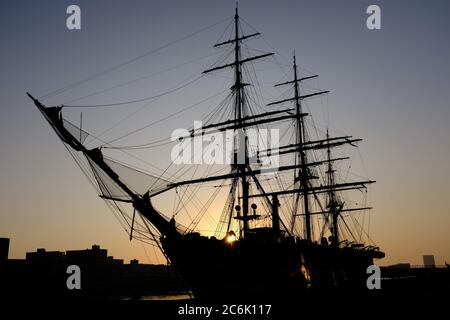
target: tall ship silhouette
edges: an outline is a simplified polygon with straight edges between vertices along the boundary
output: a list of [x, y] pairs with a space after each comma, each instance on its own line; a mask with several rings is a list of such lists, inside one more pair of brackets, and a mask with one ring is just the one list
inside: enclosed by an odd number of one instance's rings
[[[27, 93], [97, 190], [100, 196], [115, 213], [132, 239], [142, 240], [158, 246], [192, 291], [195, 297], [202, 298], [239, 295], [250, 297], [265, 295], [305, 294], [323, 290], [362, 290], [366, 289], [367, 268], [385, 255], [371, 241], [369, 236], [354, 215], [366, 215], [371, 207], [350, 201], [353, 193], [366, 194], [368, 185], [376, 182], [368, 179], [348, 180], [345, 174], [340, 174], [338, 164], [350, 158], [345, 156], [334, 156], [336, 149], [345, 150], [356, 147], [360, 139], [344, 135], [331, 135], [325, 129], [321, 137], [312, 138], [311, 119], [304, 107], [308, 100], [328, 94], [328, 91], [305, 92], [303, 84], [318, 76], [313, 74], [300, 74], [294, 53], [290, 79], [274, 85], [286, 89], [290, 95], [261, 106], [258, 99], [254, 99], [252, 85], [246, 77], [246, 68], [259, 60], [269, 59], [274, 53], [266, 52], [256, 55], [245, 55], [243, 45], [260, 33], [242, 33], [241, 22], [237, 7], [231, 24], [231, 37], [214, 45], [219, 48], [227, 47], [230, 59], [224, 64], [212, 66], [202, 74], [230, 71], [234, 75], [228, 95], [216, 110], [212, 110], [200, 130], [194, 127], [171, 143], [180, 145], [219, 134], [231, 133], [230, 163], [223, 164], [222, 171], [207, 170], [191, 179], [181, 179], [164, 171], [159, 175], [150, 174], [106, 155], [109, 147], [121, 149], [112, 143], [88, 149], [84, 142], [91, 134], [62, 117], [65, 106], [45, 106], [40, 100]], [[189, 226], [179, 222], [177, 216], [161, 212], [154, 207], [154, 199], [170, 191], [176, 191], [181, 206], [190, 201], [196, 201], [195, 194], [199, 186], [214, 190], [211, 197], [195, 212], [190, 211], [191, 220]], [[262, 134], [280, 123], [284, 124], [291, 140], [285, 144], [280, 134], [275, 138], [259, 139]], [[206, 235], [197, 229], [199, 222], [206, 215], [216, 215], [214, 234]], [[217, 212], [208, 210], [218, 194], [223, 194], [222, 210]], [[127, 150], [145, 148], [151, 144], [133, 145]], [[250, 133], [257, 137], [257, 143], [249, 137]], [[181, 200], [181, 192], [188, 195]]]

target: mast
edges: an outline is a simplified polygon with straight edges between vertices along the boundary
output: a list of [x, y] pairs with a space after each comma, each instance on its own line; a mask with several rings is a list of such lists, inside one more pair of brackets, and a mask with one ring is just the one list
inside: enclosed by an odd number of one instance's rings
[[301, 81], [311, 79], [317, 77], [317, 75], [300, 78], [298, 78], [296, 61], [296, 57], [294, 52], [293, 61], [293, 66], [294, 80], [277, 84], [276, 86], [278, 86], [294, 84], [294, 97], [270, 103], [268, 106], [291, 101], [295, 101], [296, 141], [295, 146], [297, 146], [294, 151], [296, 154], [296, 161], [300, 166], [295, 175], [295, 189], [302, 190], [295, 195], [294, 208], [291, 225], [291, 231], [293, 231], [297, 214], [298, 204], [301, 195], [303, 195], [303, 202], [305, 222], [305, 227], [304, 236], [307, 241], [312, 241], [311, 220], [309, 198], [309, 181], [310, 177], [308, 167], [308, 162], [305, 145], [307, 144], [304, 120], [305, 115], [302, 110], [301, 100], [326, 93], [330, 91], [322, 91], [302, 96], [300, 95], [299, 84]]
[[[258, 33], [240, 36], [238, 7], [236, 5], [234, 20], [234, 38], [214, 45], [215, 48], [224, 45], [234, 43], [234, 62], [206, 70], [202, 73], [207, 73], [229, 67], [234, 68], [234, 83], [231, 89], [233, 90], [235, 95], [234, 112], [234, 127], [235, 133], [233, 162], [231, 166], [232, 173], [241, 179], [242, 195], [242, 215], [235, 218], [243, 221], [242, 235], [244, 238], [249, 228], [248, 221], [254, 218], [254, 215], [249, 215], [249, 181], [247, 169], [249, 164], [247, 140], [245, 127], [248, 125], [242, 120], [251, 117], [246, 114], [244, 102], [244, 87], [245, 85], [242, 81], [242, 75], [241, 70], [244, 63], [272, 55], [274, 53], [268, 53], [256, 56], [246, 58], [241, 60], [240, 43], [243, 40], [260, 34]], [[270, 119], [267, 121], [273, 121], [276, 119]], [[253, 124], [257, 124], [255, 121]]]
[[[297, 159], [302, 166], [297, 172], [295, 179], [300, 182], [300, 186], [305, 190], [303, 194], [304, 207], [305, 221], [305, 232], [306, 240], [311, 241], [311, 218], [309, 210], [308, 182], [308, 178], [307, 157], [306, 152], [300, 147], [297, 153]], [[296, 57], [294, 53], [294, 63], [293, 67], [294, 71], [294, 89], [295, 93], [296, 117], [297, 132], [296, 133], [296, 141], [301, 147], [304, 142], [305, 138], [305, 129], [302, 114], [301, 100], [299, 98], [299, 83], [297, 73]], [[296, 201], [298, 201], [300, 193], [296, 197]], [[293, 224], [295, 221], [295, 216], [293, 216]]]
[[[339, 216], [338, 204], [336, 198], [334, 187], [334, 171], [333, 166], [331, 160], [328, 163], [328, 168], [326, 172], [328, 177], [328, 184], [329, 188], [328, 197], [329, 204], [328, 205], [332, 218], [332, 237], [334, 246], [338, 246], [339, 242], [338, 216]], [[328, 143], [327, 152], [327, 160], [331, 159], [331, 148]], [[326, 138], [329, 139], [329, 133], [327, 128]]]
[[[249, 203], [248, 199], [249, 189], [249, 185], [247, 177], [245, 175], [246, 168], [248, 163], [248, 158], [247, 141], [245, 133], [245, 129], [238, 129], [238, 133], [237, 138], [238, 142], [237, 150], [235, 145], [235, 149], [234, 162], [233, 166], [237, 168], [238, 172], [243, 175], [241, 179], [242, 189], [242, 210], [243, 232], [244, 238], [248, 230], [248, 223]], [[235, 71], [235, 82], [234, 86], [235, 94], [235, 120], [238, 125], [242, 125], [242, 119], [244, 115], [244, 105], [242, 99], [243, 91], [242, 93], [241, 67], [239, 62], [240, 56], [239, 25], [238, 7], [236, 6], [234, 19], [235, 25], [235, 37], [234, 39], [235, 47], [234, 51], [235, 55], [234, 67]], [[236, 144], [236, 137], [235, 142]]]

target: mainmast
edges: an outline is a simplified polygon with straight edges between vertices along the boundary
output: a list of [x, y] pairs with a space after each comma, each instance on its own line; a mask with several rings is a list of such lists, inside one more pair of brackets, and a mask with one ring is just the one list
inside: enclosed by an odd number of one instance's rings
[[[332, 219], [332, 244], [338, 247], [339, 241], [339, 235], [338, 222], [339, 212], [341, 208], [342, 210], [342, 206], [337, 202], [336, 195], [334, 188], [335, 181], [333, 165], [332, 161], [330, 161], [331, 157], [331, 148], [329, 143], [327, 147], [327, 151], [328, 167], [326, 173], [328, 177], [328, 184], [329, 188], [328, 197], [328, 207], [330, 211]], [[330, 139], [328, 129], [327, 130], [326, 139], [328, 140]]]
[[[299, 148], [297, 155], [297, 159], [302, 166], [297, 172], [294, 180], [300, 182], [300, 189], [302, 186], [305, 191], [303, 195], [304, 204], [305, 224], [305, 233], [307, 241], [311, 241], [311, 220], [309, 208], [308, 179], [307, 157], [306, 152], [303, 148]], [[296, 123], [297, 127], [296, 138], [296, 143], [302, 146], [305, 139], [305, 129], [303, 120], [302, 113], [301, 101], [299, 97], [299, 83], [297, 73], [296, 57], [294, 53], [294, 63], [293, 67], [294, 71], [294, 91], [295, 95], [296, 115]], [[298, 193], [296, 197], [296, 203], [294, 208], [297, 209], [300, 193]], [[292, 223], [292, 230], [295, 222], [295, 216], [293, 216]], [[297, 210], [293, 211], [296, 212]]]
[[[305, 239], [311, 241], [312, 237], [311, 226], [311, 218], [309, 206], [309, 181], [312, 177], [309, 175], [308, 162], [306, 150], [303, 146], [307, 143], [306, 138], [306, 132], [304, 122], [304, 114], [302, 110], [301, 100], [309, 96], [300, 96], [299, 83], [302, 81], [317, 77], [317, 75], [302, 78], [298, 78], [296, 61], [296, 57], [294, 53], [293, 62], [294, 80], [274, 85], [279, 86], [289, 84], [294, 84], [294, 97], [269, 104], [271, 105], [288, 101], [294, 101], [295, 105], [296, 115], [295, 119], [296, 123], [296, 145], [298, 146], [296, 149], [296, 163], [300, 164], [300, 168], [296, 171], [295, 178], [295, 188], [303, 191], [298, 193], [295, 196], [294, 210], [292, 218], [291, 231], [293, 231], [295, 224], [295, 219], [297, 215], [299, 199], [302, 194], [303, 196], [303, 202], [305, 222]], [[329, 92], [327, 91], [312, 94], [316, 95]]]

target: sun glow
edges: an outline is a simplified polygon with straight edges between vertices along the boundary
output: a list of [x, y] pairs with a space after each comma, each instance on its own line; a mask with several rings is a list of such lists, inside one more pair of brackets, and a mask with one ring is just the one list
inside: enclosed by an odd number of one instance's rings
[[228, 243], [232, 243], [236, 241], [236, 237], [233, 231], [232, 231], [228, 232], [228, 233], [226, 237], [226, 242]]

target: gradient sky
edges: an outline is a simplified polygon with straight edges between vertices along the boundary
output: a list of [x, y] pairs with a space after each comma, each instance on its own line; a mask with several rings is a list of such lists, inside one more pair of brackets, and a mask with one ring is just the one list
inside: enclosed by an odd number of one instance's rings
[[[380, 264], [403, 262], [422, 263], [422, 254], [435, 254], [438, 265], [450, 260], [450, 211], [448, 203], [450, 174], [450, 40], [449, 1], [367, 1], [359, 0], [337, 1], [256, 1], [244, 0], [239, 3], [241, 17], [263, 34], [262, 50], [277, 49], [277, 60], [289, 72], [290, 56], [295, 48], [299, 65], [320, 75], [320, 88], [332, 90], [327, 100], [332, 129], [365, 139], [360, 148], [368, 174], [378, 182], [372, 189], [371, 202], [373, 206], [371, 236], [388, 255]], [[26, 252], [42, 247], [52, 250], [86, 248], [95, 243], [110, 250], [110, 254], [128, 260], [136, 257], [143, 262], [164, 262], [150, 247], [144, 248], [138, 241], [131, 242], [107, 208], [94, 192], [58, 139], [26, 96], [25, 91], [41, 96], [127, 60], [233, 15], [235, 1], [27, 1], [7, 0], [0, 3], [0, 98], [0, 237], [11, 237], [10, 258], [23, 258]], [[194, 77], [212, 64], [217, 57], [212, 47], [230, 21], [226, 21], [191, 38], [45, 101], [48, 105], [65, 103], [96, 91], [197, 59], [188, 65], [138, 83], [76, 102], [86, 104], [128, 100], [156, 94]], [[174, 96], [163, 99], [139, 113], [107, 138], [119, 136], [133, 128], [163, 117], [179, 108], [203, 99], [225, 86], [222, 78], [205, 78]], [[99, 132], [131, 111], [118, 108], [99, 111], [83, 111], [86, 128]], [[178, 118], [141, 136], [142, 142], [152, 134], [152, 140], [165, 136], [174, 128], [191, 126], [192, 121], [207, 111], [205, 106], [183, 119]], [[69, 31], [66, 27], [66, 6], [78, 3], [82, 12], [82, 31]], [[377, 3], [382, 9], [382, 30], [371, 31], [366, 28], [366, 7]], [[267, 88], [283, 79], [283, 73], [261, 69]], [[150, 161], [162, 168], [169, 160], [163, 156], [155, 156]], [[76, 110], [71, 114], [76, 120], [80, 110]], [[143, 104], [129, 107], [137, 110]], [[252, 47], [258, 48], [258, 41]]]

